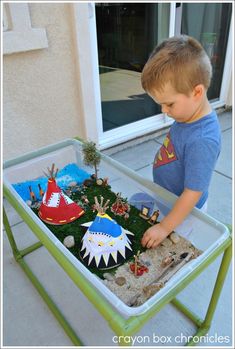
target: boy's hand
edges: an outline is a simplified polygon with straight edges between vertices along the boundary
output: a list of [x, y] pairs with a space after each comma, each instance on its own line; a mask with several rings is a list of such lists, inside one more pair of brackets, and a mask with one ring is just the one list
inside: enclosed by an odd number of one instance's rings
[[162, 223], [160, 223], [153, 226], [146, 230], [142, 238], [141, 243], [143, 247], [151, 248], [155, 248], [171, 233], [165, 229], [164, 228], [161, 224]]

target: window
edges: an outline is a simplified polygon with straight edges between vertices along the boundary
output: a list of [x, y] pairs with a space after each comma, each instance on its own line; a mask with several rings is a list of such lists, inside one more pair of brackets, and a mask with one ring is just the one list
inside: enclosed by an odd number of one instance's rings
[[48, 47], [48, 43], [47, 39], [46, 30], [42, 28], [31, 28], [31, 22], [30, 17], [29, 8], [27, 3], [4, 3], [3, 6], [3, 54], [9, 54], [44, 48]]
[[144, 65], [154, 47], [163, 39], [169, 37], [169, 18], [170, 8], [169, 4], [147, 3], [96, 3], [96, 18], [99, 66], [102, 106], [103, 131], [107, 131], [121, 126], [145, 119], [151, 116], [161, 113], [161, 109], [145, 92], [141, 87], [140, 76]]
[[221, 87], [223, 75], [226, 52], [228, 40], [231, 16], [232, 8], [232, 3], [182, 3], [182, 12], [181, 33], [183, 33], [194, 37], [201, 42], [211, 60], [213, 71], [213, 77], [211, 85], [208, 91], [208, 97], [210, 101], [218, 100], [220, 96]]
[[[88, 3], [81, 3], [74, 5], [74, 13], [79, 74], [85, 125], [87, 137], [94, 140], [101, 150], [156, 131], [164, 132], [163, 128], [168, 127], [174, 121], [166, 115], [161, 113], [160, 109], [145, 93], [140, 84], [141, 70], [153, 48], [163, 39], [181, 32], [194, 36], [201, 41], [211, 58], [214, 71], [214, 78], [209, 94], [213, 107], [219, 107], [224, 106], [228, 91], [228, 82], [231, 77], [232, 40], [231, 31], [231, 3], [158, 3], [154, 2], [130, 3]], [[208, 24], [201, 22], [202, 9], [204, 18], [208, 18]]]

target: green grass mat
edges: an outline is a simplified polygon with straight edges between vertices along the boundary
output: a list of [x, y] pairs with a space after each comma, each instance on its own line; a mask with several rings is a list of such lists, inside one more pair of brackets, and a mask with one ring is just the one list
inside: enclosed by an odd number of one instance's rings
[[[86, 222], [92, 221], [96, 218], [97, 211], [93, 212], [91, 207], [95, 203], [94, 198], [96, 195], [99, 201], [100, 196], [104, 196], [104, 202], [109, 199], [110, 201], [110, 208], [116, 200], [116, 194], [112, 191], [110, 186], [97, 185], [95, 180], [90, 187], [85, 187], [81, 186], [80, 190], [71, 193], [70, 198], [85, 208], [85, 214], [74, 222], [64, 225], [51, 225], [44, 223], [57, 238], [63, 243], [64, 238], [70, 235], [73, 235], [75, 240], [75, 246], [69, 249], [70, 252], [83, 263], [79, 256], [81, 240], [84, 234], [84, 228], [80, 225]], [[140, 253], [146, 249], [141, 246], [141, 239], [144, 233], [150, 226], [148, 222], [139, 216], [140, 211], [135, 207], [130, 205], [129, 218], [126, 219], [122, 216], [115, 215], [108, 207], [106, 212], [111, 218], [115, 219], [117, 223], [134, 234], [134, 238], [132, 244], [133, 254], [136, 254], [140, 249]], [[102, 278], [105, 270], [99, 270], [96, 268], [92, 268], [86, 267], [92, 272]], [[90, 204], [83, 205], [81, 197], [86, 194]], [[109, 272], [115, 272], [115, 268], [109, 270]], [[34, 211], [37, 215], [38, 210], [34, 208]], [[131, 256], [128, 260], [132, 260]]]

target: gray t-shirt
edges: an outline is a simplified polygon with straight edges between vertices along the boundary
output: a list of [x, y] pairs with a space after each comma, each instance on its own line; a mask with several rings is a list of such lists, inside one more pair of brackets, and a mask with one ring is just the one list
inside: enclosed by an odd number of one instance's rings
[[186, 123], [174, 122], [161, 147], [155, 157], [153, 168], [153, 176], [154, 182], [174, 193], [179, 196], [187, 188], [196, 191], [202, 191], [203, 193], [200, 199], [196, 205], [200, 209], [208, 198], [208, 189], [213, 171], [218, 157], [220, 153], [221, 145], [221, 133], [219, 123], [215, 111], [212, 111], [211, 113], [192, 123]]

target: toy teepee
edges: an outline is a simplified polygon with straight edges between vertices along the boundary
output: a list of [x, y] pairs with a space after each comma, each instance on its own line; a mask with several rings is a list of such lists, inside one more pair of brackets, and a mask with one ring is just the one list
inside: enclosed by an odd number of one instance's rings
[[85, 213], [83, 209], [73, 201], [66, 195], [63, 192], [57, 184], [55, 179], [58, 171], [58, 168], [54, 174], [54, 163], [51, 169], [48, 168], [49, 173], [47, 189], [43, 196], [42, 203], [38, 213], [40, 218], [47, 223], [55, 225], [60, 225], [70, 223], [77, 219]]
[[95, 196], [95, 207], [98, 213], [94, 221], [86, 223], [83, 226], [89, 227], [83, 237], [81, 244], [80, 255], [81, 258], [87, 266], [94, 267], [101, 269], [106, 269], [114, 267], [124, 262], [132, 253], [131, 240], [134, 234], [124, 229], [114, 220], [107, 214], [105, 213], [108, 207], [109, 200], [103, 205], [104, 198], [102, 196], [100, 204]]

